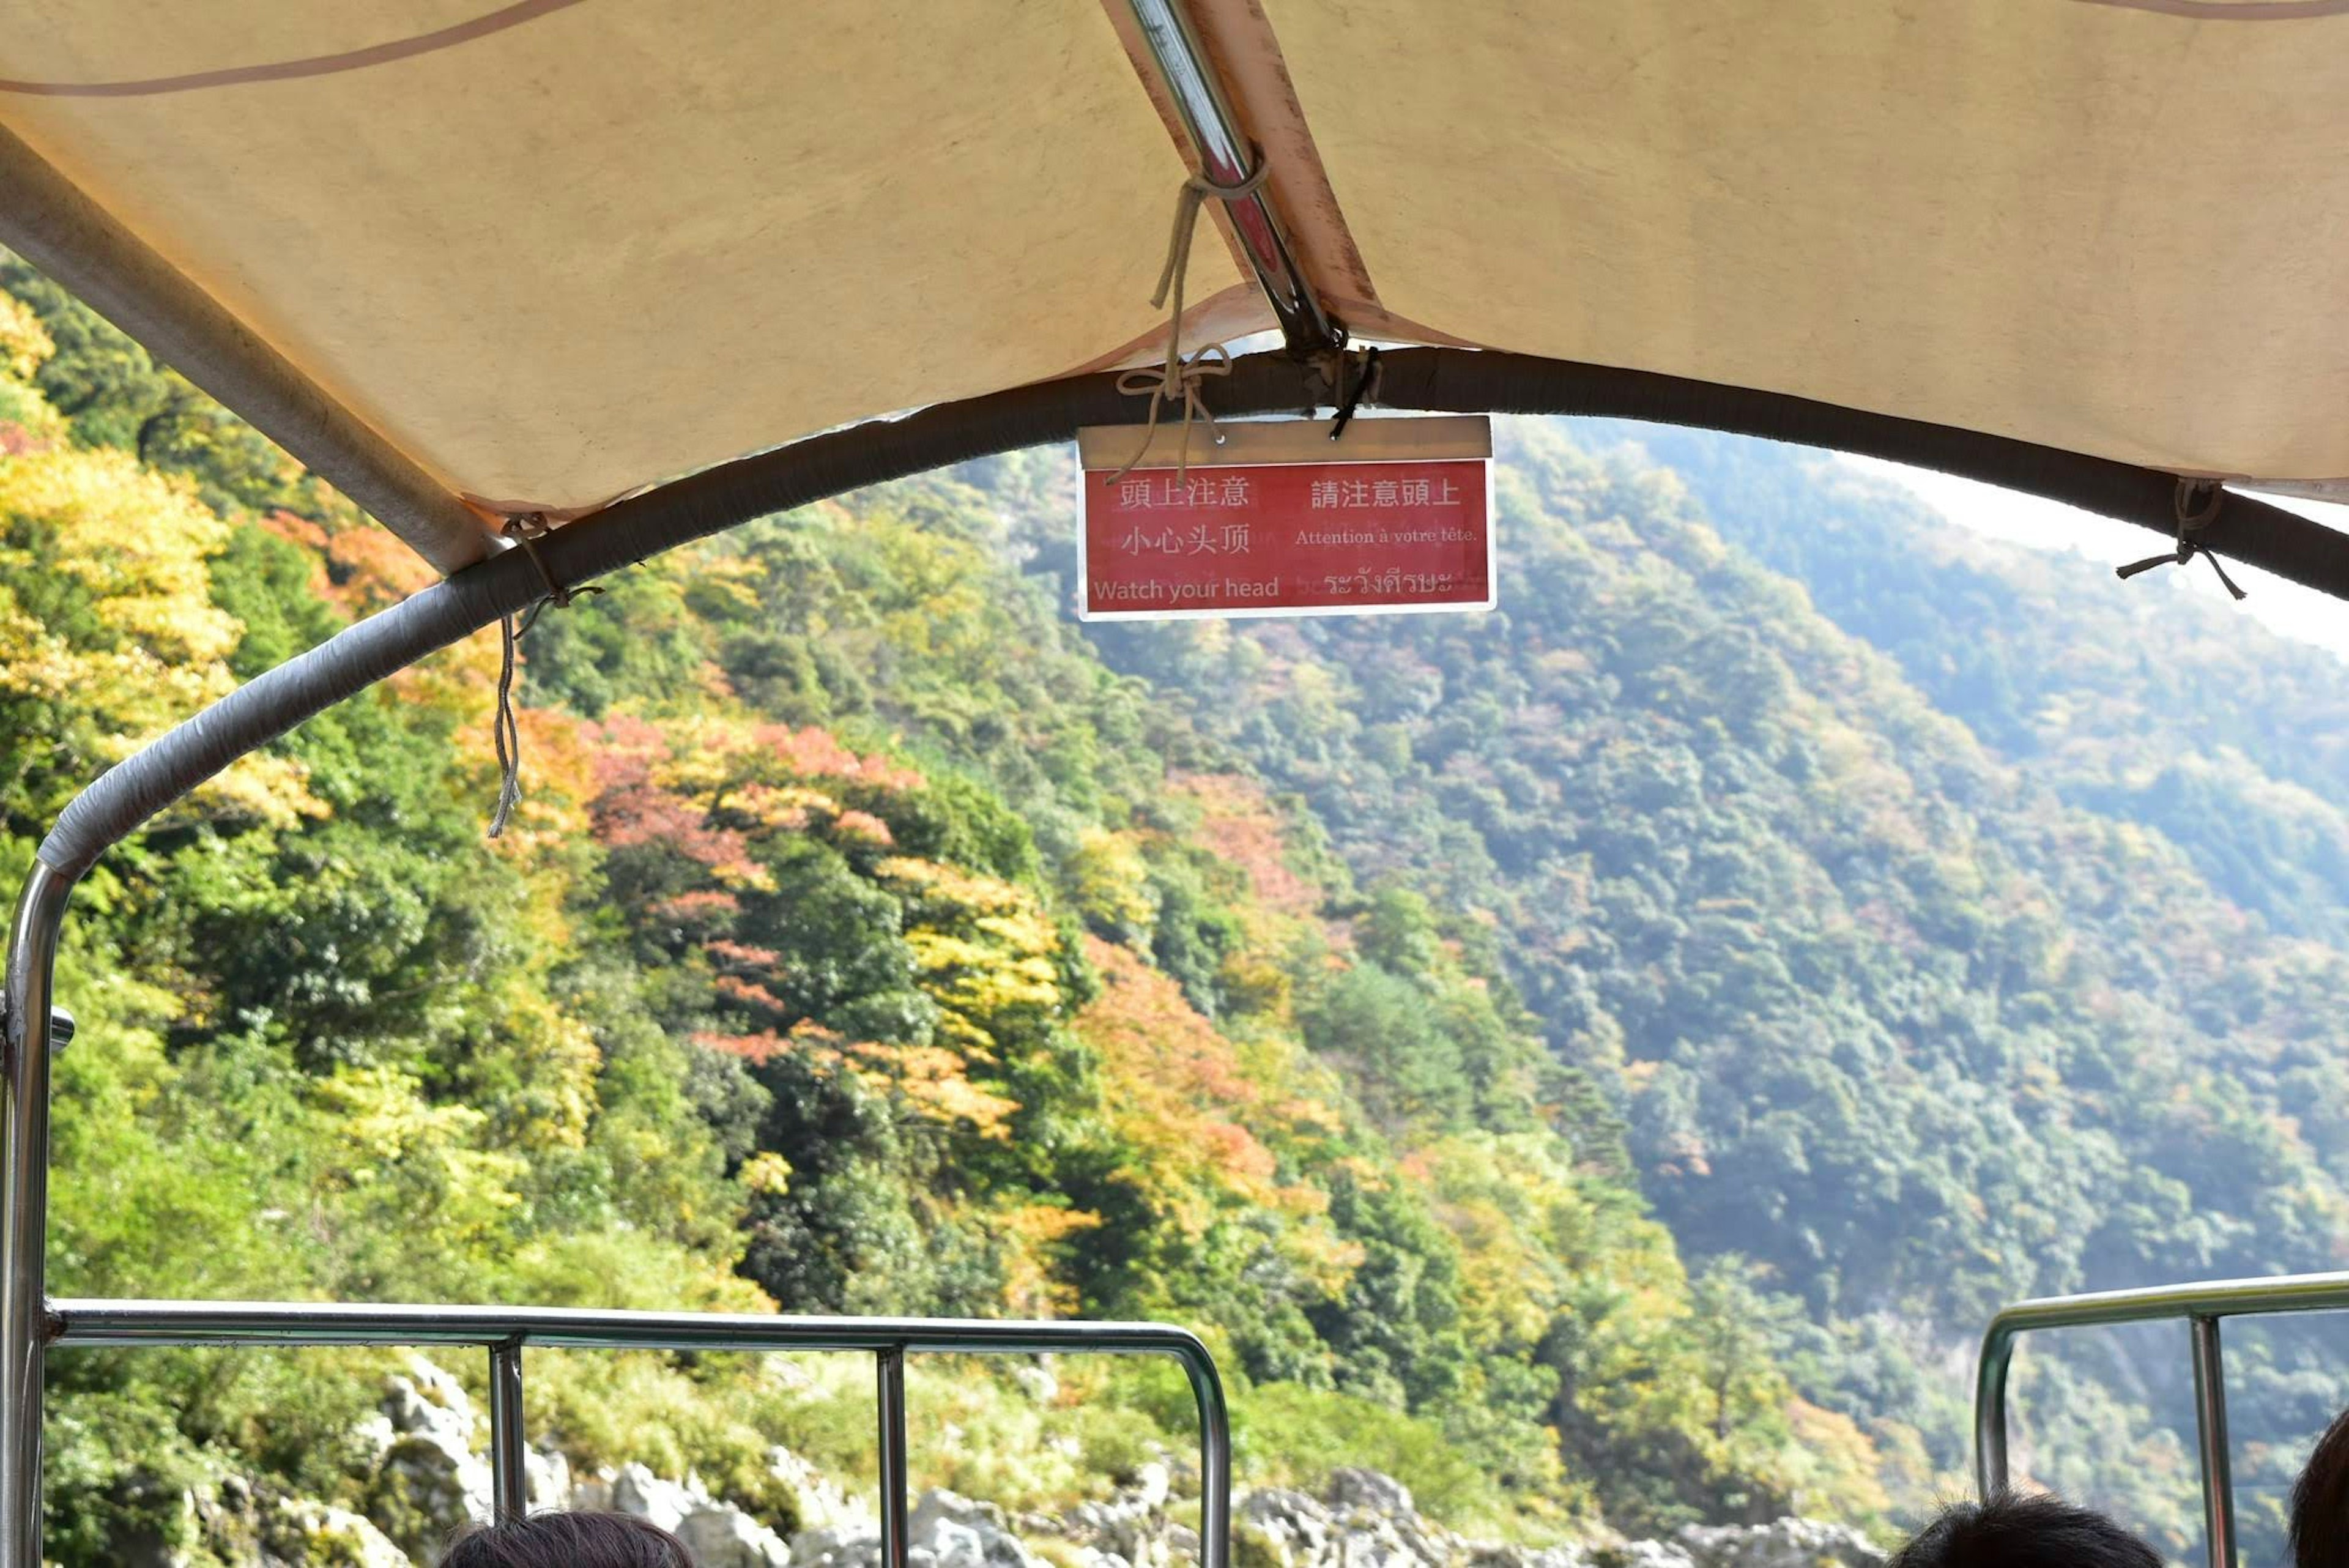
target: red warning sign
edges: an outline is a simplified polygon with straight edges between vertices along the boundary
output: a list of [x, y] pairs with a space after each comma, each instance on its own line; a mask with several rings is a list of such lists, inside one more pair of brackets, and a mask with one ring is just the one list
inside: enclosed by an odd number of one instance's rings
[[1133, 429], [1102, 428], [1080, 434], [1086, 468], [1081, 614], [1086, 619], [1286, 614], [1381, 613], [1489, 608], [1495, 601], [1492, 566], [1489, 421], [1474, 419], [1358, 419], [1336, 444], [1320, 421], [1225, 425], [1221, 447], [1194, 429], [1194, 462], [1179, 473], [1171, 460], [1177, 432], [1161, 430], [1141, 466], [1118, 473], [1140, 436]]

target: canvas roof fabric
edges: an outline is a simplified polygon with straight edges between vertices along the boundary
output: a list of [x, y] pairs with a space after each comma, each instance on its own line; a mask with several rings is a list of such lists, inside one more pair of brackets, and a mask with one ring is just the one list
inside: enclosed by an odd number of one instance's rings
[[1783, 392], [2195, 474], [2333, 480], [2349, 472], [2349, 3], [2246, 0], [1992, 0], [1926, 5], [1841, 0], [1266, 0], [1306, 115], [1379, 299], [1399, 315], [1485, 346]]
[[[0, 119], [337, 400], [451, 488], [501, 509], [567, 510], [839, 422], [1060, 374], [1154, 330], [1149, 297], [1163, 255], [1171, 197], [1186, 172], [1100, 4], [838, 0], [744, 5], [734, 0], [595, 0], [504, 8], [510, 23], [408, 56], [273, 78], [255, 67], [338, 57], [481, 20], [485, 0], [380, 0], [322, 7], [304, 0], [35, 0], [0, 29], [0, 77], [41, 84], [147, 83], [116, 97], [0, 90]], [[1192, 297], [1207, 298], [1240, 281], [1229, 254], [1205, 244], [1195, 252]]]
[[[1195, 161], [1136, 30], [1137, 0], [19, 0], [0, 35], [0, 124], [358, 423], [478, 511], [574, 514], [649, 484], [847, 421], [1156, 355], [1162, 329], [1150, 303], [1175, 188]], [[2322, 484], [2349, 477], [2349, 0], [1995, 0], [1951, 5], [1799, 0], [1191, 0], [1189, 10], [1245, 132], [1264, 152], [1302, 273], [1358, 337], [1486, 347], [1774, 391], [2192, 474]], [[1227, 229], [1192, 253], [1193, 342], [1271, 325]]]

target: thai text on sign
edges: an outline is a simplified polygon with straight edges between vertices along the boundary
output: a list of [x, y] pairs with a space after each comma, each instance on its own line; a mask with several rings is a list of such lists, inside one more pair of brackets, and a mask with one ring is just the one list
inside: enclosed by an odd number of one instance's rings
[[1162, 426], [1140, 463], [1120, 475], [1141, 437], [1132, 427], [1099, 427], [1079, 433], [1085, 470], [1080, 613], [1086, 619], [1286, 614], [1382, 613], [1490, 608], [1493, 605], [1489, 420], [1477, 418], [1357, 419], [1335, 443], [1322, 421], [1226, 423], [1220, 447], [1197, 427], [1191, 432], [1192, 462], [1179, 472], [1174, 461], [1181, 432]]

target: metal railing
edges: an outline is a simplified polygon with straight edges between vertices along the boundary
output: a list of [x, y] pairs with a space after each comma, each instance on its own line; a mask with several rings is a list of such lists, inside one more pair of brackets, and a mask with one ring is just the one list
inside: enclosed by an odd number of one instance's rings
[[905, 1568], [908, 1559], [905, 1357], [909, 1351], [963, 1354], [1114, 1354], [1166, 1355], [1183, 1366], [1198, 1410], [1201, 1469], [1200, 1532], [1203, 1568], [1228, 1568], [1230, 1446], [1227, 1409], [1216, 1364], [1196, 1334], [1160, 1324], [770, 1316], [482, 1307], [62, 1299], [50, 1304], [45, 1338], [51, 1347], [149, 1346], [472, 1346], [489, 1353], [492, 1506], [501, 1520], [527, 1511], [523, 1354], [525, 1348], [728, 1352], [864, 1352], [874, 1355], [878, 1426], [880, 1538], [884, 1568]]
[[1975, 1409], [1976, 1480], [1985, 1497], [2009, 1483], [2006, 1392], [2015, 1340], [2025, 1332], [2173, 1320], [2188, 1323], [2194, 1378], [2194, 1402], [2209, 1568], [2235, 1568], [2237, 1559], [2232, 1480], [2226, 1413], [2220, 1320], [2229, 1317], [2349, 1309], [2349, 1272], [2144, 1288], [2026, 1301], [1998, 1313], [1985, 1334], [1979, 1362]]

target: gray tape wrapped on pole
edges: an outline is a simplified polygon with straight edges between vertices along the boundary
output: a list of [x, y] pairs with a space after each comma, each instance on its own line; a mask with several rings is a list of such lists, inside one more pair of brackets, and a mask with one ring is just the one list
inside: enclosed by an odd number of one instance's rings
[[[1862, 454], [1951, 473], [2061, 502], [2171, 536], [2178, 475], [1996, 435], [1920, 422], [1776, 393], [1509, 353], [1414, 348], [1382, 355], [1376, 403], [1424, 411], [1589, 415], [1708, 429]], [[2349, 535], [2287, 510], [2229, 490], [2216, 517], [2194, 535], [2201, 547], [2335, 597], [2349, 598]]]
[[[1606, 416], [1710, 429], [1884, 457], [2047, 497], [2171, 535], [2178, 476], [1993, 435], [1940, 427], [1786, 396], [1648, 373], [1488, 351], [1421, 348], [1382, 354], [1374, 404], [1400, 410]], [[862, 424], [706, 471], [618, 503], [558, 531], [541, 548], [559, 580], [574, 584], [761, 515], [889, 478], [1000, 451], [1070, 439], [1080, 426], [1138, 421], [1143, 407], [1105, 374], [1048, 382], [935, 408], [900, 421]], [[2228, 491], [2217, 516], [2196, 537], [2211, 551], [2337, 597], [2349, 597], [2349, 535], [2250, 496]], [[1236, 359], [1230, 378], [1205, 380], [1202, 399], [1219, 418], [1327, 406], [1330, 389], [1320, 369], [1275, 352]]]
[[[1381, 357], [1378, 403], [1401, 410], [1602, 415], [1708, 428], [1878, 455], [2023, 490], [2170, 535], [2177, 477], [2096, 458], [1772, 394], [1516, 355], [1441, 348], [1400, 350]], [[1133, 421], [1141, 410], [1110, 373], [1044, 382], [827, 433], [661, 485], [554, 531], [537, 548], [554, 579], [573, 587], [747, 521], [860, 487], [992, 453], [1071, 439], [1080, 426]], [[519, 551], [475, 566], [264, 676], [115, 767], [70, 805], [39, 851], [44, 862], [72, 877], [147, 818], [247, 752], [429, 652], [529, 605], [544, 586]], [[2232, 492], [2199, 540], [2220, 554], [2337, 596], [2349, 597], [2349, 535]], [[1206, 382], [1204, 400], [1220, 417], [1304, 410], [1329, 395], [1320, 371], [1281, 353], [1238, 358], [1229, 377]]]
[[328, 707], [526, 604], [534, 590], [526, 561], [505, 556], [424, 590], [255, 679], [150, 743], [102, 775], [67, 806], [38, 849], [40, 860], [69, 880], [78, 877], [108, 849], [156, 814], [243, 756]]
[[[1135, 403], [1104, 374], [1040, 384], [836, 431], [699, 473], [622, 503], [554, 532], [537, 545], [538, 554], [554, 579], [573, 587], [745, 521], [850, 490], [988, 454], [1071, 438], [1081, 424], [1116, 422], [1133, 414]], [[423, 657], [528, 606], [544, 593], [544, 584], [523, 553], [512, 550], [465, 570], [263, 675], [116, 765], [68, 805], [37, 852], [42, 862], [71, 880], [145, 821], [252, 750]], [[1310, 401], [1307, 369], [1282, 356], [1264, 355], [1243, 361], [1211, 400], [1218, 414], [1268, 412]]]

